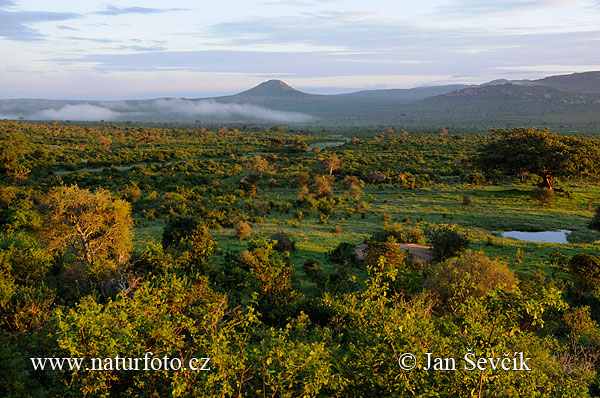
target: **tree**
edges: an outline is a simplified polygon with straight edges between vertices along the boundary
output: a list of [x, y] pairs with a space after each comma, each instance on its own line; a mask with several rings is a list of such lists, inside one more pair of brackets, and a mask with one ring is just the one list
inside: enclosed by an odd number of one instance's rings
[[480, 297], [498, 285], [502, 285], [506, 288], [512, 288], [517, 280], [508, 266], [504, 263], [489, 259], [483, 252], [466, 251], [458, 257], [451, 258], [439, 263], [433, 264], [428, 271], [429, 275], [425, 283], [426, 288], [438, 296], [443, 305], [455, 306], [460, 302], [464, 302], [467, 296]]
[[184, 215], [182, 216], [171, 217], [167, 219], [165, 226], [163, 230], [162, 243], [163, 247], [166, 248], [179, 244], [181, 240], [185, 238], [200, 225], [200, 221], [196, 218], [191, 216]]
[[312, 187], [312, 191], [317, 198], [330, 197], [333, 195], [332, 187], [334, 176], [328, 176], [322, 175], [324, 176], [315, 176], [313, 182]]
[[503, 129], [492, 129], [494, 139], [482, 147], [473, 161], [484, 171], [497, 170], [510, 174], [523, 176], [528, 173], [539, 176], [542, 180], [541, 186], [552, 190], [554, 177], [588, 176], [597, 175], [600, 171], [600, 147], [596, 141], [574, 137], [562, 136], [554, 133], [550, 133], [548, 129], [542, 130], [519, 127], [511, 130]]
[[429, 233], [429, 239], [432, 245], [434, 256], [436, 260], [443, 260], [457, 255], [468, 248], [470, 242], [466, 236], [458, 232], [454, 226], [448, 225], [443, 225], [433, 228]]
[[325, 159], [322, 159], [320, 163], [321, 167], [330, 175], [332, 175], [333, 171], [338, 170], [341, 164], [341, 160], [336, 156], [335, 156], [330, 157]]
[[246, 239], [250, 237], [251, 233], [251, 226], [248, 222], [241, 220], [235, 224], [236, 234], [239, 239]]
[[269, 162], [265, 159], [259, 155], [255, 155], [252, 159], [250, 166], [250, 170], [254, 171], [259, 173], [262, 178], [262, 176], [264, 171], [266, 171], [269, 167]]
[[576, 254], [569, 262], [568, 269], [570, 274], [572, 275], [579, 286], [586, 287], [600, 283], [600, 257], [584, 254]]
[[407, 254], [400, 247], [394, 237], [390, 236], [387, 240], [383, 242], [373, 241], [369, 242], [366, 250], [365, 261], [366, 266], [375, 268], [379, 266], [381, 257], [385, 258], [385, 265], [396, 268], [401, 266], [407, 258]]
[[13, 133], [4, 133], [0, 135], [0, 175], [5, 174], [17, 179], [22, 179], [29, 174], [31, 170], [27, 166], [24, 162], [28, 147], [27, 141], [19, 134]]
[[365, 185], [364, 181], [360, 180], [355, 176], [346, 176], [343, 182], [345, 188], [352, 190], [352, 196], [355, 201], [355, 206], [357, 210], [359, 206], [359, 201], [362, 194], [362, 189]]
[[108, 191], [100, 188], [94, 192], [74, 186], [60, 186], [52, 189], [45, 199], [48, 218], [45, 234], [51, 251], [64, 250], [78, 261], [85, 264], [90, 270], [100, 263], [111, 262], [122, 264], [128, 260], [132, 244], [132, 224], [130, 203], [116, 198]]

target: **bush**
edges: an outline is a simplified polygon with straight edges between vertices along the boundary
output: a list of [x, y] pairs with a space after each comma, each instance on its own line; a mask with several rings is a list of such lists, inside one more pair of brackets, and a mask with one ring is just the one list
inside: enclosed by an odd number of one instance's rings
[[471, 184], [476, 185], [483, 185], [486, 181], [485, 177], [482, 173], [478, 172], [472, 172], [465, 176], [465, 180]]
[[342, 242], [334, 249], [329, 253], [329, 259], [336, 264], [355, 267], [359, 265], [360, 261], [357, 256], [355, 250], [355, 245], [347, 242]]
[[288, 234], [284, 232], [277, 232], [271, 236], [271, 240], [276, 241], [274, 248], [275, 249], [282, 252], [285, 251], [291, 252], [291, 251], [295, 250], [295, 242], [293, 242]]
[[433, 249], [434, 257], [437, 260], [443, 260], [447, 258], [455, 256], [469, 247], [469, 239], [464, 235], [456, 231], [455, 227], [447, 225], [442, 225], [430, 231], [429, 236]]
[[250, 237], [251, 233], [251, 228], [250, 224], [245, 221], [239, 221], [235, 224], [236, 234], [239, 239], [246, 239]]
[[365, 256], [365, 263], [369, 266], [376, 267], [379, 265], [379, 261], [382, 256], [385, 260], [385, 264], [393, 268], [399, 267], [407, 258], [407, 254], [402, 250], [393, 236], [391, 236], [384, 242], [373, 241], [368, 243]]
[[541, 205], [553, 206], [553, 200], [555, 195], [553, 190], [546, 188], [539, 187], [533, 189], [531, 193], [531, 197], [535, 200]]
[[594, 217], [593, 216], [592, 220], [589, 225], [589, 228], [600, 232], [600, 204], [596, 209]]
[[167, 248], [171, 246], [176, 245], [183, 239], [192, 233], [199, 226], [200, 222], [196, 217], [190, 216], [178, 216], [174, 217], [169, 217], [166, 222], [165, 226], [163, 230], [162, 243], [163, 247]]
[[568, 269], [570, 273], [578, 284], [584, 287], [588, 287], [597, 283], [600, 282], [600, 257], [583, 254], [577, 254], [571, 258]]
[[463, 195], [463, 205], [465, 206], [469, 206], [473, 203], [473, 199], [472, 196], [468, 195]]
[[396, 241], [404, 243], [408, 243], [425, 244], [425, 235], [422, 229], [416, 226], [408, 226], [398, 223], [394, 223], [391, 225], [386, 226], [381, 230], [376, 232], [372, 235], [371, 240], [382, 242], [386, 241], [390, 236], [395, 238]]
[[323, 270], [319, 265], [319, 264], [314, 261], [308, 261], [304, 262], [303, 269], [307, 277], [312, 281], [316, 283], [320, 282], [322, 280], [323, 276]]
[[448, 302], [460, 302], [468, 296], [479, 297], [483, 296], [486, 291], [501, 285], [510, 288], [518, 281], [506, 264], [489, 259], [483, 252], [477, 252], [467, 251], [458, 257], [452, 258], [433, 265], [425, 282], [426, 289], [435, 293], [443, 303]]

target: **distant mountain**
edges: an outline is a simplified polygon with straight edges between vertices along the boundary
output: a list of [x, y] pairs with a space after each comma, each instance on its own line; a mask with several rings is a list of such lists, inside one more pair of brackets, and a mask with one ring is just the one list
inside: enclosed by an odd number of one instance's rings
[[197, 99], [167, 98], [121, 101], [58, 101], [34, 99], [0, 100], [0, 118], [21, 118], [31, 120], [152, 120], [243, 121], [263, 121], [283, 123], [314, 123], [322, 125], [355, 126], [395, 125], [400, 126], [466, 128], [473, 125], [480, 131], [492, 127], [511, 125], [557, 126], [564, 131], [582, 130], [600, 132], [600, 71], [553, 76], [535, 80], [513, 80], [499, 79], [479, 85], [448, 85], [405, 89], [365, 90], [337, 95], [318, 95], [299, 91], [280, 80], [270, 80], [235, 95]]
[[501, 79], [497, 79], [492, 81], [481, 84], [480, 86], [484, 86], [501, 85], [509, 83], [509, 84], [522, 85], [535, 85], [535, 83], [531, 80], [524, 79], [522, 80], [513, 80]]
[[364, 90], [345, 94], [341, 94], [338, 96], [345, 97], [389, 101], [416, 101], [437, 95], [444, 94], [469, 87], [469, 85], [458, 85], [431, 86], [427, 87], [420, 87], [408, 89], [390, 89]]
[[264, 82], [255, 87], [237, 94], [233, 97], [243, 98], [262, 97], [292, 97], [297, 98], [301, 97], [314, 96], [313, 94], [308, 94], [293, 88], [280, 80], [270, 80], [265, 82]]
[[535, 80], [524, 79], [522, 80], [515, 80], [499, 79], [482, 84], [481, 86], [494, 85], [500, 85], [508, 83], [517, 85], [532, 86], [541, 86], [550, 87], [563, 90], [579, 92], [594, 93], [600, 93], [600, 71], [589, 71], [591, 72], [576, 73], [565, 75], [557, 75]]
[[600, 93], [600, 71], [589, 71], [591, 72], [575, 73], [568, 75], [562, 75], [552, 76], [533, 81], [535, 84], [564, 90], [575, 91], [590, 93]]
[[600, 133], [600, 93], [585, 93], [555, 89], [556, 88], [535, 85], [531, 86], [507, 83], [498, 85], [490, 85], [465, 89], [429, 98], [410, 105], [415, 114], [422, 118], [435, 118], [450, 124], [467, 125], [485, 125], [492, 127], [511, 125], [557, 126], [569, 131], [584, 129], [593, 132]]
[[487, 85], [476, 87], [472, 87], [429, 98], [424, 101], [433, 102], [451, 102], [455, 104], [462, 102], [498, 102], [503, 104], [507, 104], [521, 102], [545, 104], [549, 104], [553, 103], [560, 104], [579, 105], [600, 104], [600, 93], [586, 93], [573, 91], [561, 90], [555, 88], [539, 85], [524, 85], [508, 83], [496, 85]]

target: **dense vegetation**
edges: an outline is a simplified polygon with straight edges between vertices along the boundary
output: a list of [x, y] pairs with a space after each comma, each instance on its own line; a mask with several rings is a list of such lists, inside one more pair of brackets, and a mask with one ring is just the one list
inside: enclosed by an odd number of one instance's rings
[[[0, 382], [7, 397], [95, 396], [272, 397], [490, 396], [583, 397], [600, 395], [600, 326], [599, 187], [597, 175], [598, 139], [557, 136], [531, 129], [504, 130], [492, 135], [419, 134], [385, 128], [373, 136], [334, 136], [285, 130], [279, 126], [257, 129], [107, 125], [40, 124], [5, 121], [0, 123]], [[159, 358], [210, 358], [210, 371], [34, 370], [30, 358], [143, 358], [149, 351]], [[500, 163], [507, 139], [519, 142], [536, 137], [550, 148], [581, 148], [568, 153], [551, 175], [551, 191], [544, 171]], [[423, 370], [426, 353], [459, 359], [469, 352], [478, 357], [497, 357], [523, 351], [532, 371], [470, 370], [443, 371]], [[502, 238], [497, 231], [570, 229], [569, 244], [534, 243]], [[420, 365], [413, 371], [401, 370], [398, 361], [402, 353], [415, 353]], [[432, 245], [428, 263], [399, 244]], [[569, 164], [568, 154], [581, 156]], [[541, 197], [537, 186], [547, 187]]]

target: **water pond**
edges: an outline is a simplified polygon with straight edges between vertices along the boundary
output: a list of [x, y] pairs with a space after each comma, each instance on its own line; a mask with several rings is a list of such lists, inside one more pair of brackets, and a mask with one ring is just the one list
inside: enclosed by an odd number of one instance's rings
[[523, 241], [535, 242], [548, 243], [569, 243], [567, 240], [567, 235], [573, 231], [567, 230], [558, 230], [556, 231], [542, 231], [536, 232], [514, 231], [506, 231], [502, 232], [502, 237], [507, 238], [511, 238]]

